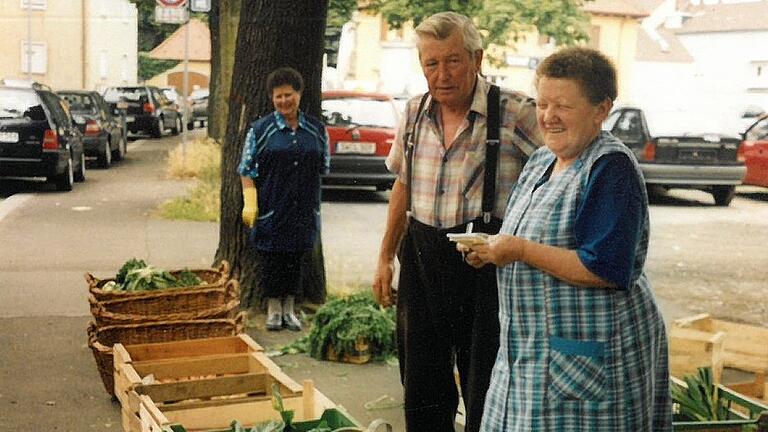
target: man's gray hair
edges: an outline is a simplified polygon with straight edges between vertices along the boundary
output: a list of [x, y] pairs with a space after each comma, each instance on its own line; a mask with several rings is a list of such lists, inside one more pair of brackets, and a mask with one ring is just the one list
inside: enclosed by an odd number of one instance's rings
[[[458, 30], [462, 36], [465, 49], [473, 56], [477, 51], [482, 50], [482, 40], [481, 36], [473, 22], [466, 16], [453, 12], [441, 12], [432, 15], [420, 23], [414, 30], [419, 38], [426, 36], [439, 40], [445, 40]], [[420, 46], [419, 41], [416, 46]]]

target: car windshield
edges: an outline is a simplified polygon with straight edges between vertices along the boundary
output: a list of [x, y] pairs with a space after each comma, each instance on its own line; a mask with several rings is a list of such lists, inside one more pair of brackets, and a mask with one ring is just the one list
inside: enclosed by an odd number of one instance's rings
[[198, 89], [194, 90], [190, 93], [189, 98], [193, 100], [198, 99], [203, 99], [208, 97], [209, 95], [209, 89]]
[[739, 127], [733, 120], [721, 113], [704, 111], [698, 112], [692, 107], [680, 108], [668, 107], [664, 109], [650, 110], [644, 110], [646, 121], [651, 136], [679, 136], [709, 134], [738, 135]]
[[0, 120], [5, 119], [17, 119], [27, 117], [33, 120], [44, 120], [46, 119], [44, 110], [38, 97], [35, 92], [26, 90], [14, 89], [0, 89]]
[[122, 97], [130, 101], [148, 100], [147, 90], [143, 87], [112, 87], [107, 89], [104, 95], [104, 99], [109, 102], [118, 102]]
[[167, 88], [163, 89], [162, 90], [162, 91], [166, 98], [173, 102], [177, 101], [178, 97], [178, 94], [175, 89]]
[[397, 114], [392, 104], [387, 101], [363, 98], [337, 98], [322, 100], [322, 106], [323, 116], [327, 126], [348, 126], [352, 125], [368, 127], [391, 128], [396, 128], [398, 119]]
[[71, 112], [88, 113], [94, 113], [98, 112], [98, 107], [96, 103], [90, 95], [77, 93], [64, 93], [60, 92], [59, 94], [69, 105]]

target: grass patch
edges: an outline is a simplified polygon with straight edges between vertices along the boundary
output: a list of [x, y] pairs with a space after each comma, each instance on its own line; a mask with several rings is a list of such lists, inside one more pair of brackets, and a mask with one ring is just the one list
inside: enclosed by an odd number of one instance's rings
[[201, 138], [188, 143], [183, 152], [180, 144], [169, 152], [167, 170], [167, 174], [170, 178], [179, 179], [195, 179], [197, 183], [185, 196], [175, 198], [162, 204], [159, 209], [160, 216], [166, 219], [179, 220], [206, 221], [214, 222], [219, 220], [220, 212], [220, 181], [221, 147], [209, 138]]

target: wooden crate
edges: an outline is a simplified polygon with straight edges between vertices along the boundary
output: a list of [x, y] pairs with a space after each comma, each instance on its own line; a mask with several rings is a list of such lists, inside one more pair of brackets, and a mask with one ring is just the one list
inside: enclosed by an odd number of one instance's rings
[[[238, 420], [247, 428], [271, 419], [280, 420], [279, 413], [272, 408], [271, 397], [267, 396], [228, 400], [210, 401], [204, 404], [198, 403], [156, 404], [150, 396], [143, 395], [139, 397], [139, 418], [142, 432], [163, 432], [169, 430], [172, 425], [180, 424], [188, 431], [204, 432], [228, 429], [233, 420]], [[317, 390], [311, 380], [306, 380], [300, 394], [282, 395], [285, 409], [294, 411], [294, 420], [299, 422], [317, 419], [327, 409], [335, 408], [335, 404]]]
[[[715, 319], [707, 314], [698, 315], [674, 321], [670, 334], [671, 344], [672, 374], [678, 376], [684, 375], [681, 371], [695, 369], [699, 366], [709, 366], [721, 372], [723, 367], [752, 372], [755, 377], [754, 382], [737, 385], [737, 391], [759, 398], [768, 398], [766, 391], [765, 376], [768, 371], [768, 328], [765, 328]], [[708, 353], [702, 353], [701, 345], [696, 346], [693, 340], [696, 335], [702, 337], [709, 336], [713, 349]], [[720, 382], [721, 374], [715, 374], [716, 382]]]
[[293, 396], [300, 394], [303, 388], [283, 373], [277, 365], [262, 352], [262, 348], [245, 334], [232, 337], [214, 338], [154, 344], [128, 345], [115, 344], [115, 369], [114, 373], [115, 393], [122, 406], [123, 430], [128, 431], [141, 430], [138, 426], [139, 396], [148, 394], [159, 404], [196, 400], [199, 404], [220, 399], [245, 398], [252, 396], [266, 397], [271, 392], [272, 384], [276, 382], [282, 394]]

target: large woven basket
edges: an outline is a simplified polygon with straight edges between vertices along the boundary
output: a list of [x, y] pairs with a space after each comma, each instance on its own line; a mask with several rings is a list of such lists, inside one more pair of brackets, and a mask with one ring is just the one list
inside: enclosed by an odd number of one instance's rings
[[[97, 301], [101, 301], [128, 298], [134, 298], [144, 296], [151, 296], [166, 290], [152, 291], [106, 291], [100, 288], [106, 283], [114, 280], [115, 278], [99, 279], [89, 273], [84, 274], [88, 286], [90, 294], [94, 296]], [[168, 288], [174, 290], [191, 290], [224, 285], [229, 280], [230, 272], [230, 264], [224, 259], [216, 269], [193, 269], [189, 270], [203, 280], [203, 284], [192, 287], [178, 288]], [[168, 272], [177, 278], [183, 270], [176, 270]]]
[[93, 353], [98, 370], [106, 390], [110, 395], [114, 396], [114, 370], [112, 348], [113, 343], [120, 343], [128, 345], [205, 338], [232, 336], [241, 333], [243, 329], [244, 313], [239, 313], [235, 319], [213, 319], [178, 321], [163, 321], [159, 322], [98, 327], [94, 322], [90, 322], [87, 330], [89, 346]]
[[240, 294], [238, 280], [231, 279], [223, 285], [192, 289], [173, 289], [153, 291], [151, 295], [133, 296], [118, 299], [98, 301], [93, 294], [89, 295], [90, 310], [98, 327], [120, 324], [134, 324], [161, 321], [180, 321], [219, 318], [234, 318], [238, 311]]

